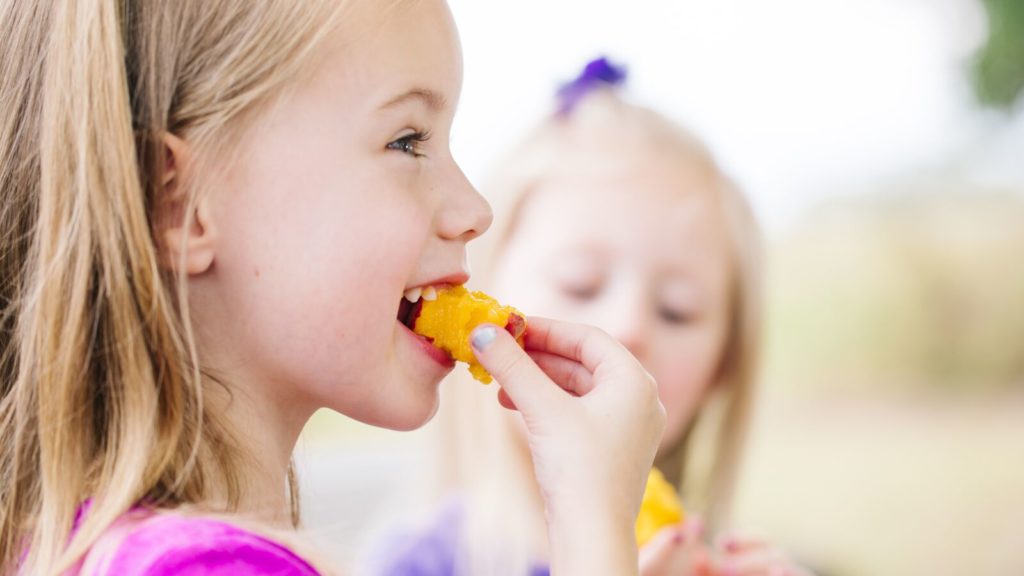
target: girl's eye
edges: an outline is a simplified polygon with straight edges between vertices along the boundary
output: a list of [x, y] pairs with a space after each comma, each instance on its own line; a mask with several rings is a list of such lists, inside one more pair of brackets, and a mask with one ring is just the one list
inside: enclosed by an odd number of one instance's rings
[[575, 300], [585, 301], [590, 300], [596, 297], [600, 290], [600, 286], [596, 285], [572, 284], [566, 284], [561, 287], [562, 292], [569, 297]]
[[658, 312], [659, 317], [664, 321], [670, 324], [679, 325], [687, 324], [693, 321], [693, 315], [686, 311], [671, 308], [664, 306], [660, 306]]
[[425, 156], [420, 149], [420, 145], [429, 139], [430, 134], [425, 132], [414, 132], [387, 144], [386, 148], [389, 150], [395, 150], [417, 158]]

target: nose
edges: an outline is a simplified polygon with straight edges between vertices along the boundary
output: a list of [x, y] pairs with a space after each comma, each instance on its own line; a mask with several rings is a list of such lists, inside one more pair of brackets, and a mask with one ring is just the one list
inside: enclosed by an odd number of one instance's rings
[[619, 295], [608, 304], [603, 317], [602, 328], [622, 344], [635, 356], [643, 362], [647, 349], [647, 342], [651, 335], [650, 313], [641, 292], [637, 289], [621, 290]]
[[453, 162], [452, 174], [444, 183], [449, 188], [445, 191], [443, 204], [437, 215], [437, 229], [440, 236], [447, 240], [460, 240], [467, 242], [483, 234], [490, 226], [493, 220], [493, 213], [488, 202], [474, 187], [459, 167]]
[[621, 318], [608, 332], [630, 351], [630, 353], [643, 362], [647, 347], [646, 343], [647, 337], [646, 329], [642, 318]]

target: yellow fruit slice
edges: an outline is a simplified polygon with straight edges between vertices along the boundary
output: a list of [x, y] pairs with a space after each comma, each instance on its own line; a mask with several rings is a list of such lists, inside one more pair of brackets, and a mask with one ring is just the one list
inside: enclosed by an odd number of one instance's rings
[[661, 529], [669, 525], [680, 523], [685, 519], [685, 513], [680, 500], [674, 488], [657, 468], [651, 468], [636, 525], [636, 536], [638, 545], [643, 546]]
[[493, 379], [476, 360], [469, 342], [470, 333], [480, 324], [489, 323], [504, 327], [514, 336], [521, 345], [526, 326], [525, 315], [510, 306], [502, 306], [494, 299], [482, 292], [469, 292], [463, 285], [438, 290], [436, 300], [424, 301], [413, 328], [414, 332], [431, 340], [434, 345], [448, 353], [454, 360], [468, 363], [470, 373], [482, 383], [490, 383]]

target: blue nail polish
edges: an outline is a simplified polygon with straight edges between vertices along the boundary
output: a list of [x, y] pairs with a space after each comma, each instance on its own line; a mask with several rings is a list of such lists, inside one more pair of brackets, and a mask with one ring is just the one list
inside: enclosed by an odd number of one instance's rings
[[485, 326], [475, 330], [471, 337], [471, 343], [474, 348], [480, 350], [484, 350], [496, 339], [497, 333], [496, 328], [492, 326]]

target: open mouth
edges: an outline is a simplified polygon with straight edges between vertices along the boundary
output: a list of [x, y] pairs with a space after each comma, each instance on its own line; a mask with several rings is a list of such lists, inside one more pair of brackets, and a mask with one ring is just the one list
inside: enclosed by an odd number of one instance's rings
[[397, 318], [401, 323], [411, 330], [413, 330], [415, 325], [416, 319], [418, 318], [422, 308], [422, 300], [417, 300], [415, 303], [410, 301], [403, 297], [399, 307]]
[[397, 320], [410, 331], [415, 338], [419, 340], [424, 350], [440, 364], [448, 368], [454, 365], [454, 361], [450, 353], [437, 346], [433, 338], [417, 333], [414, 329], [422, 311], [424, 302], [436, 300], [438, 287], [429, 286], [422, 288], [414, 288], [406, 291], [401, 300], [397, 315]]
[[431, 301], [436, 300], [438, 287], [433, 286], [411, 288], [405, 291], [401, 300], [397, 318], [404, 325], [411, 330], [414, 329], [416, 321], [420, 314], [422, 307], [424, 301]]

